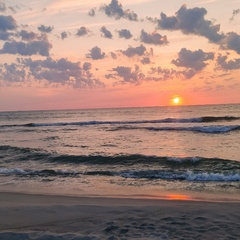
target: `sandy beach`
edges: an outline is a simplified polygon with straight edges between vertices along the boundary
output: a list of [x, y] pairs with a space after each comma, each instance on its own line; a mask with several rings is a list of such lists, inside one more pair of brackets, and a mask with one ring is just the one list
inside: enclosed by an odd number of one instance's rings
[[76, 197], [12, 193], [6, 193], [2, 192], [0, 195], [0, 239], [23, 240], [35, 239], [42, 240], [56, 240], [69, 239], [73, 240], [88, 239], [179, 239], [240, 239], [240, 210], [239, 203], [227, 202], [209, 202], [178, 200], [166, 200], [110, 198]]

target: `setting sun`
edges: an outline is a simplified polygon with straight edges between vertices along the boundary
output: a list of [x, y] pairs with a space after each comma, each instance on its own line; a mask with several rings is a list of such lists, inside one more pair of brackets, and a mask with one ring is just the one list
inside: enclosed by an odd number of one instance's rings
[[179, 97], [177, 97], [173, 99], [173, 101], [175, 104], [179, 104], [180, 100]]
[[182, 98], [178, 96], [173, 96], [175, 97], [172, 97], [171, 101], [171, 105], [181, 105], [182, 103]]

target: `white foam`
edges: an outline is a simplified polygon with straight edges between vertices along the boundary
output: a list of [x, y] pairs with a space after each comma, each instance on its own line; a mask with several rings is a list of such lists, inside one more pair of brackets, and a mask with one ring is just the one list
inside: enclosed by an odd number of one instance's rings
[[220, 182], [229, 181], [240, 181], [240, 174], [237, 173], [232, 175], [227, 175], [220, 173], [206, 173], [208, 172], [202, 173], [193, 173], [189, 171], [187, 174], [186, 179], [186, 180], [191, 181], [222, 181]]
[[203, 159], [199, 157], [191, 157], [179, 158], [175, 157], [171, 157], [167, 159], [170, 161], [182, 163], [180, 162], [197, 162]]

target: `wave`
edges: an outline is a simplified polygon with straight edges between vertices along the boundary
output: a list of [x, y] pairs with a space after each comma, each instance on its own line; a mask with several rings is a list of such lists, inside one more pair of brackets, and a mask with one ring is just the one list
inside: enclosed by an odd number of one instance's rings
[[77, 174], [78, 173], [74, 171], [60, 170], [47, 169], [41, 170], [26, 170], [18, 168], [14, 169], [0, 168], [0, 175], [14, 175], [31, 176], [39, 176], [43, 177], [54, 176], [76, 176]]
[[178, 180], [196, 182], [215, 182], [215, 181], [219, 182], [240, 181], [240, 173], [234, 173], [230, 174], [230, 173], [226, 174], [222, 173], [217, 173], [207, 172], [197, 173], [190, 171], [188, 171], [184, 173], [158, 171], [154, 170], [153, 171], [149, 170], [150, 171], [142, 171], [126, 172], [121, 174], [123, 177], [128, 178], [139, 178], [152, 179], [173, 180]]
[[0, 232], [0, 239], [4, 240], [15, 239], [24, 240], [37, 239], [48, 240], [46, 239], [53, 240], [62, 240], [66, 239], [79, 240], [99, 240], [99, 238], [94, 235], [88, 234], [86, 235], [71, 233], [62, 234], [58, 233], [58, 234], [39, 231], [32, 232], [28, 231], [24, 232], [6, 231], [4, 232]]
[[239, 131], [240, 129], [240, 125], [233, 125], [227, 126], [219, 125], [217, 126], [202, 126], [184, 127], [145, 127], [127, 126], [123, 126], [111, 129], [110, 131], [130, 130], [135, 130], [140, 129], [138, 130], [157, 131], [186, 131], [203, 133], [214, 134], [221, 134], [230, 132]]
[[211, 116], [202, 116], [204, 117], [192, 118], [170, 118], [151, 120], [136, 120], [130, 121], [132, 120], [126, 121], [91, 121], [69, 122], [65, 122], [43, 123], [34, 123], [20, 124], [4, 125], [0, 125], [0, 128], [21, 127], [48, 127], [67, 126], [78, 126], [99, 125], [116, 125], [137, 124], [146, 124], [150, 123], [154, 124], [161, 123], [205, 123], [222, 122], [226, 122], [240, 120], [240, 117], [228, 116], [217, 116], [219, 117]]
[[79, 176], [85, 175], [91, 176], [95, 175], [100, 176], [112, 176], [112, 177], [116, 176], [126, 178], [149, 179], [174, 180], [196, 182], [233, 182], [240, 181], [240, 173], [234, 172], [221, 173], [219, 172], [198, 172], [188, 171], [184, 172], [174, 171], [151, 170], [123, 171], [87, 171], [81, 172], [65, 170], [56, 170], [50, 169], [38, 170], [34, 170], [14, 169], [0, 168], [0, 175], [8, 175], [6, 176], [12, 175], [34, 177], [73, 177], [75, 178]]
[[132, 154], [102, 155], [74, 155], [60, 154], [49, 152], [39, 149], [26, 148], [4, 145], [0, 147], [0, 153], [1, 159], [0, 163], [5, 164], [5, 160], [8, 163], [12, 162], [16, 163], [22, 161], [36, 161], [40, 164], [51, 163], [56, 164], [56, 166], [68, 165], [68, 164], [72, 166], [76, 165], [103, 165], [106, 169], [112, 166], [118, 165], [120, 167], [125, 169], [134, 166], [139, 166], [160, 168], [177, 169], [187, 169], [192, 170], [196, 169], [203, 170], [213, 169], [217, 171], [226, 170], [240, 170], [240, 161], [230, 160], [232, 159], [208, 158], [196, 156], [188, 157], [155, 156], [151, 156], [138, 154]]

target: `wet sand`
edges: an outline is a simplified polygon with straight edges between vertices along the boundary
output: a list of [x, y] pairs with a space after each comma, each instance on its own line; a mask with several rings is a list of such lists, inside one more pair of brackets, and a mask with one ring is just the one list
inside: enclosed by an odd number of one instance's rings
[[179, 200], [143, 199], [111, 198], [77, 197], [44, 195], [2, 192], [0, 195], [0, 239], [23, 240], [37, 239], [40, 240], [68, 240], [107, 239], [111, 240], [118, 239], [205, 239], [240, 239], [240, 204], [232, 202], [215, 202]]

